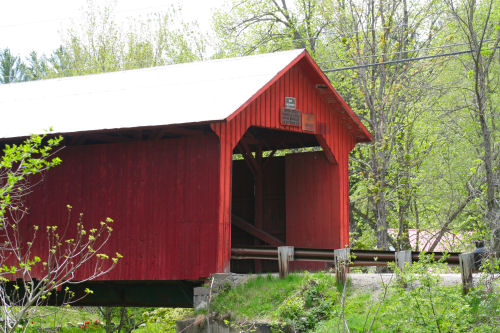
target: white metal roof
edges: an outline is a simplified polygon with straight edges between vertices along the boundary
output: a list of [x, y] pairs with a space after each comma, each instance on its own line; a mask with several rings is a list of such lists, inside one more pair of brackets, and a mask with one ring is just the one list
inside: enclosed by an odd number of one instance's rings
[[126, 128], [223, 120], [229, 116], [248, 100], [260, 89], [304, 51], [302, 49], [267, 54], [166, 66], [92, 75], [0, 85], [0, 138], [20, 137], [43, 132], [51, 127], [57, 133]]

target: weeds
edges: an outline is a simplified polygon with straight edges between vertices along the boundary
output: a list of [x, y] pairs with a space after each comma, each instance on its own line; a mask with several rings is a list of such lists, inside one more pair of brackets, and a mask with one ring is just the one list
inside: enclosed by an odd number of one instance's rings
[[442, 261], [435, 262], [432, 257], [423, 255], [419, 260], [398, 273], [393, 281], [385, 284], [379, 293], [369, 293], [362, 290], [355, 290], [349, 283], [345, 286], [336, 284], [334, 275], [330, 273], [315, 273], [291, 274], [284, 281], [273, 277], [260, 276], [237, 288], [223, 292], [214, 299], [213, 310], [230, 325], [241, 323], [267, 322], [277, 326], [286, 325], [290, 331], [299, 332], [450, 332], [488, 332], [497, 330], [500, 323], [499, 296], [498, 280], [492, 280], [492, 274], [486, 275], [467, 296], [462, 294], [461, 285], [444, 286], [438, 273], [449, 268]]

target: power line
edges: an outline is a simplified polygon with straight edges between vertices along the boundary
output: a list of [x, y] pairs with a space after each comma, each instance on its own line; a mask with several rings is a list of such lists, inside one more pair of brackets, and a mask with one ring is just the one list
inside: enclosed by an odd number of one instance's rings
[[[441, 57], [457, 55], [469, 53], [476, 51], [474, 50], [466, 50], [464, 51], [460, 51], [448, 53], [418, 57], [390, 61], [377, 63], [359, 65], [339, 68], [329, 69], [323, 70], [324, 73], [327, 73], [340, 71], [347, 70], [364, 68], [373, 67], [381, 65], [387, 65], [399, 63], [429, 59]], [[500, 46], [497, 46], [496, 49], [500, 48]]]
[[[444, 48], [448, 48], [458, 46], [462, 46], [470, 44], [466, 42], [462, 43], [459, 43], [449, 44], [431, 47], [418, 49], [409, 50], [393, 52], [378, 54], [368, 55], [364, 56], [356, 57], [341, 59], [330, 60], [328, 61], [317, 62], [317, 64], [323, 64], [330, 63], [347, 61], [354, 60], [378, 57], [389, 55], [393, 55], [407, 53], [425, 51]], [[494, 41], [497, 39], [487, 39], [482, 42], [487, 42]]]

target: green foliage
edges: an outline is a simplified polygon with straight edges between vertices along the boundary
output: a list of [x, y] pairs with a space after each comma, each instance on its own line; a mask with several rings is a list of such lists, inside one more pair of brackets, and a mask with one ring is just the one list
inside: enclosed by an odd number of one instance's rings
[[[97, 326], [96, 320], [99, 324], [98, 316], [84, 308], [69, 307], [65, 306], [63, 307], [45, 306], [38, 309], [36, 317], [31, 318], [29, 325], [26, 331], [30, 333], [47, 332], [60, 332], [64, 333], [75, 332], [83, 332], [81, 327], [87, 323], [87, 326]], [[19, 327], [18, 332], [22, 331]]]
[[[399, 272], [397, 281], [394, 285], [390, 296], [384, 305], [384, 310], [380, 319], [389, 329], [400, 332], [477, 332], [490, 331], [499, 325], [500, 315], [499, 291], [498, 286], [489, 285], [481, 282], [464, 297], [461, 285], [449, 286], [443, 286], [440, 277], [436, 274], [447, 267], [441, 261], [435, 262], [431, 256], [422, 254], [419, 261], [405, 267], [403, 271]], [[492, 275], [485, 275], [490, 279]]]
[[5, 145], [2, 156], [0, 158], [0, 227], [3, 227], [5, 222], [5, 216], [7, 209], [18, 209], [22, 202], [16, 201], [26, 189], [27, 182], [29, 177], [40, 173], [60, 164], [62, 160], [52, 155], [54, 148], [58, 146], [62, 139], [61, 137], [49, 138], [45, 136], [33, 135], [20, 144]]
[[178, 20], [180, 9], [172, 6], [164, 13], [153, 14], [142, 20], [129, 20], [124, 24], [120, 25], [115, 21], [113, 7], [99, 7], [90, 2], [82, 25], [71, 28], [66, 33], [64, 45], [50, 57], [49, 61], [52, 65], [46, 76], [53, 77], [79, 75], [156, 66], [193, 61], [201, 59], [205, 47], [203, 34], [199, 33], [197, 24], [192, 22], [182, 22]]
[[[26, 331], [30, 333], [47, 332], [75, 333], [80, 332], [118, 332], [118, 327], [121, 333], [129, 332], [146, 333], [172, 333], [176, 331], [176, 321], [193, 314], [193, 309], [175, 308], [127, 308], [125, 319], [129, 323], [120, 325], [122, 313], [122, 308], [110, 308], [112, 313], [112, 325], [107, 325], [103, 320], [103, 316], [96, 313], [97, 308], [77, 307], [56, 307], [49, 306], [39, 309], [37, 318], [32, 318], [29, 326]], [[21, 327], [15, 332], [22, 332]], [[103, 307], [101, 310], [106, 311]]]
[[350, 247], [353, 249], [372, 249], [376, 247], [376, 236], [374, 230], [362, 220], [361, 220], [356, 223], [357, 230], [350, 232]]
[[[56, 149], [62, 141], [61, 137], [50, 137], [46, 135], [33, 135], [18, 144], [5, 145], [0, 160], [0, 235], [3, 240], [0, 249], [0, 315], [2, 319], [1, 332], [13, 332], [20, 326], [24, 329], [34, 324], [40, 306], [46, 305], [49, 299], [56, 297], [64, 304], [69, 303], [75, 295], [66, 284], [84, 264], [91, 265], [90, 273], [82, 280], [91, 280], [103, 275], [115, 266], [122, 256], [118, 252], [112, 257], [100, 252], [111, 235], [113, 219], [108, 218], [95, 228], [89, 228], [83, 225], [83, 214], [76, 220], [76, 234], [72, 235], [58, 225], [47, 225], [41, 228], [37, 225], [23, 226], [23, 218], [29, 207], [25, 206], [24, 197], [35, 189], [36, 185], [44, 179], [39, 175], [60, 164], [61, 160], [55, 155]], [[68, 214], [68, 225], [71, 221], [71, 206], [67, 204]], [[39, 242], [43, 242], [44, 251], [40, 252]], [[88, 294], [93, 292], [88, 288], [84, 291]], [[95, 262], [87, 263], [95, 258]], [[32, 229], [32, 233], [25, 232]]]
[[295, 274], [291, 274], [285, 279], [279, 279], [270, 275], [253, 278], [243, 285], [239, 285], [218, 295], [211, 305], [211, 311], [218, 313], [223, 313], [228, 315], [236, 320], [243, 320], [246, 318], [262, 318], [268, 320], [272, 320], [270, 313], [279, 306], [282, 302], [293, 294], [298, 286], [302, 283], [303, 277]]
[[142, 315], [151, 309], [145, 308], [123, 307], [102, 307], [98, 309], [102, 320], [102, 328], [108, 333], [119, 332], [131, 332], [137, 328], [146, 321]]
[[21, 81], [80, 75], [149, 67], [201, 60], [206, 52], [206, 37], [200, 30], [197, 22], [186, 22], [179, 19], [182, 15], [180, 7], [171, 6], [165, 11], [152, 14], [143, 19], [129, 19], [124, 23], [116, 23], [113, 6], [99, 6], [96, 2], [88, 1], [81, 25], [75, 25], [66, 29], [63, 34], [63, 44], [49, 55], [38, 55], [34, 50], [24, 62], [20, 57], [12, 55], [8, 48], [0, 52], [0, 84]]
[[325, 273], [319, 273], [313, 274], [305, 273], [302, 284], [299, 290], [283, 301], [276, 310], [274, 315], [277, 320], [286, 324], [298, 331], [303, 332], [313, 329], [317, 323], [330, 317], [333, 310], [333, 306], [338, 300], [339, 296], [336, 289], [332, 288], [335, 284], [334, 278], [331, 274]]
[[216, 297], [211, 307], [212, 311], [219, 314], [224, 318], [231, 318], [231, 325], [240, 325], [249, 319], [274, 323], [277, 327], [284, 324], [294, 328], [298, 331], [303, 332], [313, 329], [317, 323], [330, 317], [333, 310], [333, 305], [338, 301], [339, 295], [335, 286], [335, 277], [328, 273], [317, 273], [311, 274], [307, 273], [301, 274], [291, 274], [285, 279], [281, 279], [268, 275], [267, 277], [259, 276], [250, 280], [244, 285], [223, 292]]
[[158, 308], [153, 310], [145, 312], [142, 315], [144, 320], [149, 326], [147, 330], [149, 332], [153, 331], [158, 332], [176, 332], [176, 322], [181, 319], [185, 317], [192, 316], [194, 312], [192, 309], [182, 308]]
[[259, 53], [263, 53], [296, 48], [306, 48], [313, 54], [326, 47], [318, 37], [328, 24], [330, 19], [324, 10], [326, 6], [320, 1], [312, 1], [298, 0], [292, 5], [284, 1], [280, 2], [260, 1], [246, 1], [234, 1], [224, 9], [216, 11], [213, 18], [215, 30], [217, 37], [216, 45], [217, 51], [216, 58]]
[[[442, 285], [440, 277], [436, 275], [445, 265], [441, 263], [434, 263], [432, 257], [424, 254], [420, 256], [420, 260], [405, 268], [399, 275], [388, 304], [383, 315], [384, 319], [392, 330], [403, 332], [436, 332], [467, 331], [473, 321], [472, 312], [469, 304], [462, 294], [461, 286], [446, 287]], [[397, 313], [397, 316], [392, 315], [388, 319], [389, 313]]]
[[20, 57], [16, 56], [11, 53], [10, 49], [6, 48], [8, 49], [0, 50], [0, 84], [4, 84], [8, 83], [21, 81], [25, 80], [25, 66], [21, 61]]

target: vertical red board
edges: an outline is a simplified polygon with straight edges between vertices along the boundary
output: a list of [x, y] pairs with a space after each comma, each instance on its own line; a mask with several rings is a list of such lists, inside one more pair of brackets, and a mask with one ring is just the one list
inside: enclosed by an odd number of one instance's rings
[[[285, 165], [286, 209], [286, 244], [300, 248], [317, 248], [332, 249], [339, 248], [341, 243], [341, 227], [339, 194], [339, 169], [337, 164], [329, 163], [322, 152], [312, 152], [286, 155]], [[293, 270], [318, 270], [327, 268], [326, 263], [320, 262], [295, 262], [290, 265]]]

